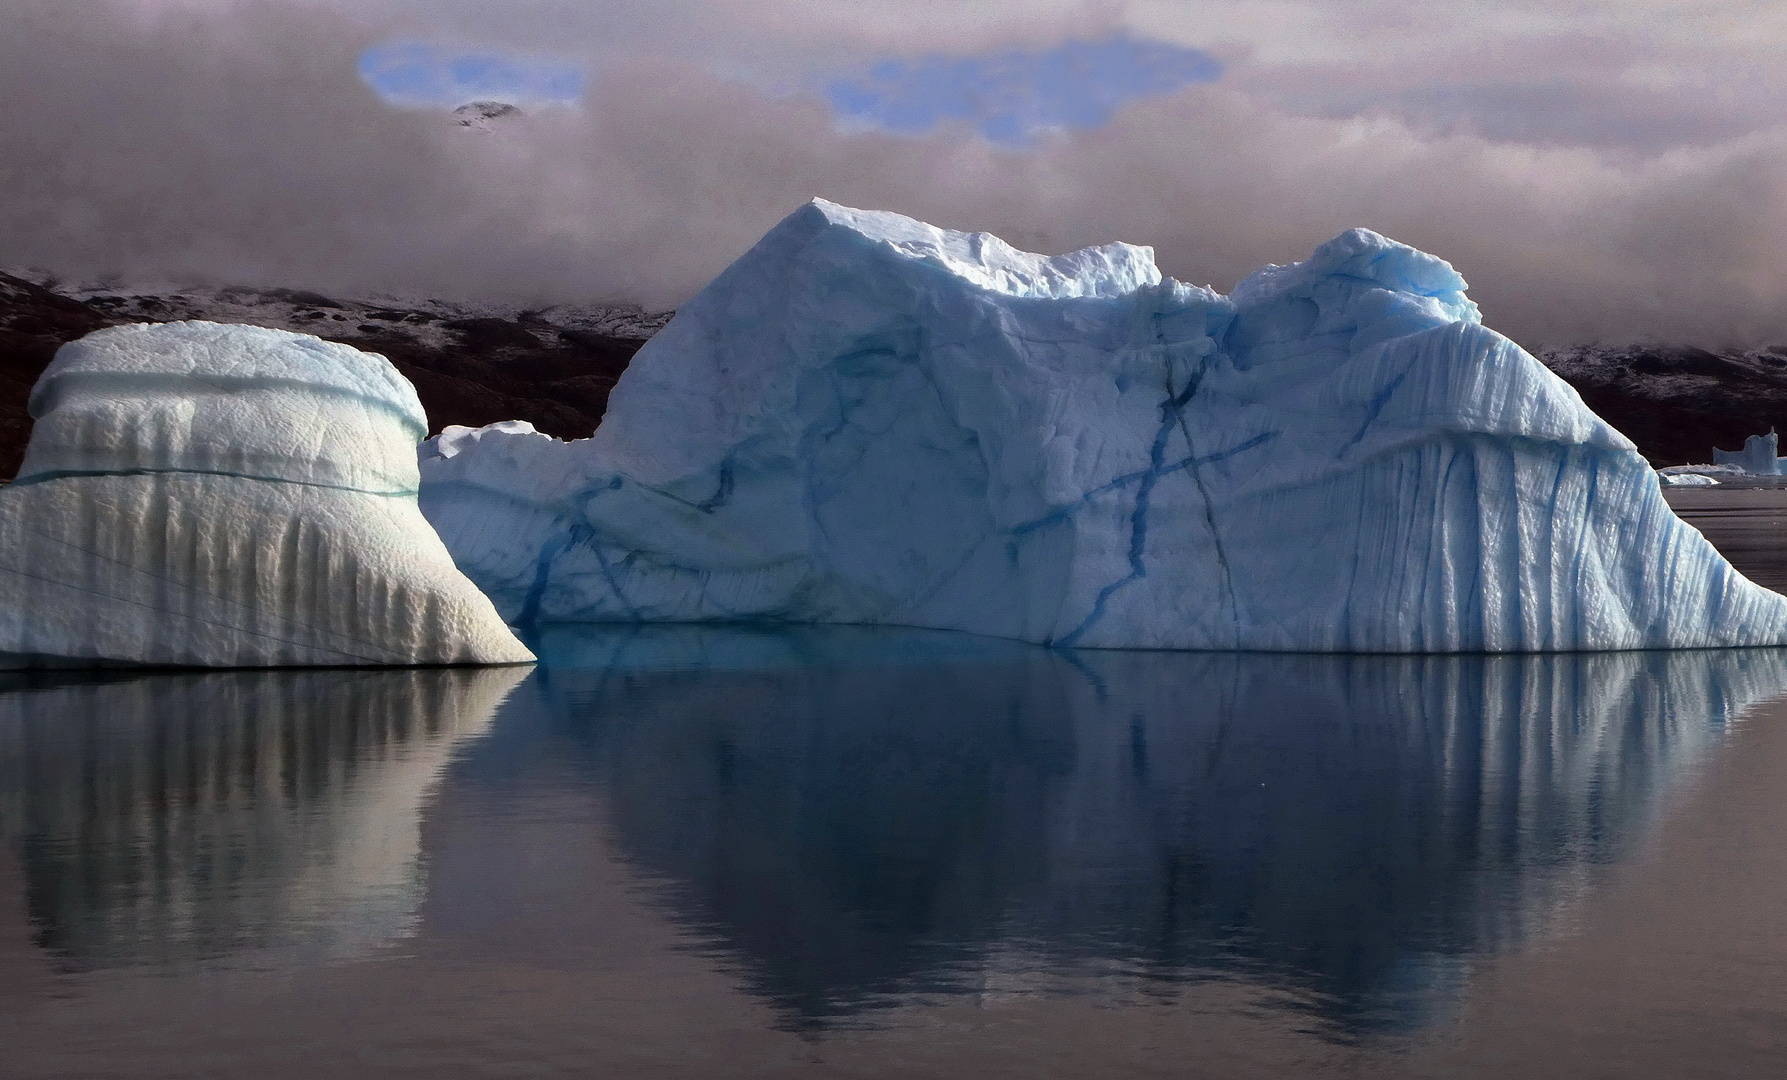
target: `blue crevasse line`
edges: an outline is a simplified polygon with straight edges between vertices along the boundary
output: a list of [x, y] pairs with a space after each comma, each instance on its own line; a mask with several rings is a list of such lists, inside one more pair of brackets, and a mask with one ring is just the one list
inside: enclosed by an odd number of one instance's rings
[[1198, 379], [1189, 380], [1185, 393], [1169, 397], [1161, 406], [1162, 420], [1150, 449], [1150, 469], [1140, 482], [1132, 515], [1132, 532], [1128, 558], [1130, 564], [1132, 579], [1145, 576], [1145, 567], [1142, 559], [1145, 548], [1148, 523], [1147, 518], [1153, 488], [1163, 474], [1166, 447], [1179, 418], [1179, 411], [1194, 392]]
[[734, 486], [734, 472], [732, 459], [729, 455], [720, 465], [717, 489], [711, 497], [696, 506], [699, 511], [710, 514], [726, 505], [732, 497]]
[[1278, 437], [1282, 432], [1269, 430], [1226, 449], [1201, 456], [1189, 456], [1156, 470], [1142, 469], [1118, 477], [1083, 494], [1073, 504], [1040, 517], [1012, 527], [1008, 531], [1015, 536], [1021, 536], [1048, 526], [1064, 522], [1095, 497], [1140, 481], [1151, 476], [1164, 476], [1177, 472], [1221, 461], [1260, 446]]
[[541, 605], [556, 559], [574, 547], [586, 544], [596, 557], [605, 579], [615, 597], [626, 609], [629, 615], [636, 620], [641, 617], [638, 609], [624, 594], [613, 565], [598, 543], [592, 543], [596, 538], [596, 531], [588, 525], [573, 526], [550, 543], [543, 547], [537, 561], [534, 581], [515, 621], [517, 626], [532, 627], [538, 624]]
[[1371, 400], [1367, 407], [1366, 414], [1358, 430], [1353, 437], [1336, 452], [1337, 461], [1361, 442], [1397, 390], [1405, 380], [1409, 372], [1406, 368], [1398, 374]]
[[544, 592], [547, 587], [553, 563], [559, 555], [573, 546], [576, 540], [574, 531], [569, 531], [543, 547], [537, 559], [534, 581], [516, 619], [517, 626], [532, 627], [537, 625]]
[[1055, 641], [1047, 643], [1062, 648], [1072, 648], [1081, 637], [1104, 616], [1108, 599], [1118, 590], [1134, 582], [1140, 576], [1133, 573], [1102, 588], [1095, 599], [1092, 609], [1081, 623], [1070, 633]]
[[[1233, 572], [1227, 558], [1214, 512], [1214, 504], [1208, 487], [1200, 470], [1194, 466], [1189, 469], [1203, 504], [1205, 520], [1210, 533], [1214, 554], [1221, 572], [1224, 592], [1228, 599], [1237, 648], [1241, 638], [1238, 601], [1235, 594]], [[1183, 408], [1175, 409], [1175, 415], [1185, 440], [1188, 453], [1195, 454], [1195, 443], [1183, 413]], [[1203, 368], [1189, 381], [1181, 403], [1189, 402], [1194, 389], [1201, 383]], [[1169, 368], [1169, 390], [1171, 384]]]
[[214, 476], [329, 490], [380, 497], [417, 497], [420, 489], [404, 488], [376, 489], [253, 473], [197, 468], [166, 468], [136, 467], [117, 469], [82, 469], [46, 470], [19, 477], [10, 482], [10, 487], [23, 488], [57, 480], [92, 477], [197, 476]]
[[1130, 573], [1125, 577], [1102, 588], [1094, 601], [1092, 609], [1077, 627], [1055, 643], [1062, 647], [1070, 647], [1103, 617], [1109, 598], [1122, 588], [1145, 576], [1146, 570], [1143, 562], [1152, 492], [1165, 470], [1164, 460], [1167, 443], [1179, 419], [1179, 412], [1195, 390], [1198, 380], [1193, 377], [1183, 394], [1173, 394], [1169, 385], [1169, 395], [1160, 405], [1162, 420], [1150, 449], [1150, 466], [1141, 477], [1131, 517], [1131, 537], [1128, 554]]
[[635, 620], [641, 620], [641, 614], [637, 607], [624, 595], [612, 564], [602, 549], [600, 544], [592, 544], [591, 548], [596, 556], [605, 579], [615, 597], [626, 609], [629, 616]]

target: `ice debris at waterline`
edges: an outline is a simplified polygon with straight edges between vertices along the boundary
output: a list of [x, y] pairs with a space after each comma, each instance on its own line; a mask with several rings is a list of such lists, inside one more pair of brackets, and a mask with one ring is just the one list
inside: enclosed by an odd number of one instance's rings
[[1148, 249], [1118, 243], [1045, 259], [994, 239], [817, 201], [793, 213], [697, 296], [633, 359], [594, 437], [564, 444], [519, 423], [450, 430], [424, 446], [422, 504], [458, 563], [512, 621], [783, 620], [950, 628], [1068, 646], [1395, 652], [1575, 650], [1787, 643], [1787, 599], [1749, 583], [1666, 506], [1656, 476], [1630, 444], [1530, 355], [1484, 326], [1449, 264], [1363, 229], [1343, 233], [1301, 264], [1264, 267], [1227, 296], [1162, 278]]
[[1688, 464], [1657, 469], [1659, 483], [1665, 487], [1686, 486], [1715, 486], [1727, 480], [1741, 480], [1750, 475], [1740, 466], [1725, 464]]
[[116, 663], [219, 667], [523, 662], [532, 659], [489, 602], [457, 569], [417, 506], [415, 445], [426, 433], [425, 417], [413, 389], [386, 359], [304, 335], [252, 327], [192, 322], [104, 329], [63, 347], [33, 389], [29, 405], [35, 424], [18, 479], [0, 491], [0, 665]]
[[1710, 487], [1719, 485], [1720, 481], [1712, 475], [1691, 471], [1676, 473], [1667, 473], [1659, 471], [1659, 483], [1665, 487]]

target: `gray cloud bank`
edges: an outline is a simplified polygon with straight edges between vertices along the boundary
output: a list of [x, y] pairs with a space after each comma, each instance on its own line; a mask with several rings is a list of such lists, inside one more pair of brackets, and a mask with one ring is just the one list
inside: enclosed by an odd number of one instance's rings
[[[1128, 106], [1103, 129], [1065, 133], [1024, 154], [992, 148], [965, 129], [912, 138], [841, 132], [816, 99], [757, 90], [692, 57], [611, 58], [597, 70], [583, 110], [543, 110], [487, 136], [468, 133], [438, 113], [387, 108], [353, 74], [359, 51], [404, 26], [364, 20], [323, 4], [197, 5], [154, 14], [106, 0], [0, 0], [0, 262], [68, 273], [559, 302], [626, 298], [661, 307], [682, 301], [808, 196], [903, 212], [951, 227], [990, 230], [1030, 250], [1057, 251], [1115, 239], [1153, 245], [1167, 274], [1225, 289], [1261, 263], [1293, 261], [1345, 227], [1367, 226], [1450, 259], [1467, 277], [1489, 323], [1527, 344], [1647, 338], [1733, 346], [1787, 341], [1787, 125], [1736, 124], [1704, 136], [1675, 102], [1658, 123], [1689, 124], [1697, 137], [1652, 145], [1563, 138], [1561, 121], [1541, 140], [1511, 142], [1480, 125], [1424, 123], [1394, 110], [1287, 108], [1253, 75]], [[1646, 128], [1642, 101], [1627, 101], [1616, 122]], [[1086, 31], [1088, 15], [1064, 15], [1063, 32]], [[1392, 87], [1404, 102], [1427, 91]]]

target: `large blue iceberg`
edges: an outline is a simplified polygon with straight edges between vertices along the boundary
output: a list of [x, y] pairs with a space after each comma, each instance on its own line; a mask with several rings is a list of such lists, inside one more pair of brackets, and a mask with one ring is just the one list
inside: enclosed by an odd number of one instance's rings
[[511, 622], [771, 620], [923, 626], [1083, 647], [1418, 652], [1586, 650], [1787, 644], [1787, 599], [1748, 582], [1664, 504], [1655, 475], [1631, 445], [1533, 357], [1482, 324], [1463, 280], [1446, 262], [1362, 229], [1341, 234], [1303, 263], [1260, 269], [1228, 296], [1161, 277], [1149, 249], [1119, 243], [1049, 258], [1017, 251], [991, 235], [948, 232], [907, 218], [815, 201], [789, 216], [689, 303], [634, 359], [594, 436], [566, 444], [518, 423], [450, 430], [423, 447], [421, 505], [457, 561]]

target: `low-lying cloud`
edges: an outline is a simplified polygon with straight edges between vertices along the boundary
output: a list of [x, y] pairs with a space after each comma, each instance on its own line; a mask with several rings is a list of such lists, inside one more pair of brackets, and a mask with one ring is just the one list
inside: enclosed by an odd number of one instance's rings
[[[1389, 110], [1292, 108], [1260, 90], [1261, 69], [1239, 56], [1228, 79], [1113, 104], [1101, 124], [1034, 124], [1026, 150], [989, 142], [980, 114], [941, 118], [921, 133], [893, 134], [842, 123], [824, 96], [768, 86], [704, 57], [601, 55], [575, 109], [534, 110], [479, 138], [435, 112], [391, 108], [355, 74], [363, 52], [415, 26], [345, 14], [327, 4], [190, 4], [145, 18], [141, 5], [0, 0], [0, 265], [35, 265], [73, 275], [211, 281], [559, 302], [626, 298], [661, 307], [682, 301], [809, 196], [912, 214], [950, 227], [989, 230], [1031, 250], [1057, 251], [1115, 239], [1154, 245], [1166, 273], [1225, 289], [1261, 263], [1293, 261], [1345, 227], [1367, 226], [1449, 258], [1467, 277], [1489, 323], [1527, 344], [1648, 337], [1719, 345], [1787, 341], [1787, 128], [1755, 124], [1700, 144], [1610, 150], [1586, 140], [1507, 141], [1466, 124], [1425, 126]], [[1122, 27], [1075, 9], [1052, 40], [1104, 41]], [[1014, 49], [1047, 51], [1034, 20]], [[925, 50], [881, 42], [882, 55], [924, 56]]]

